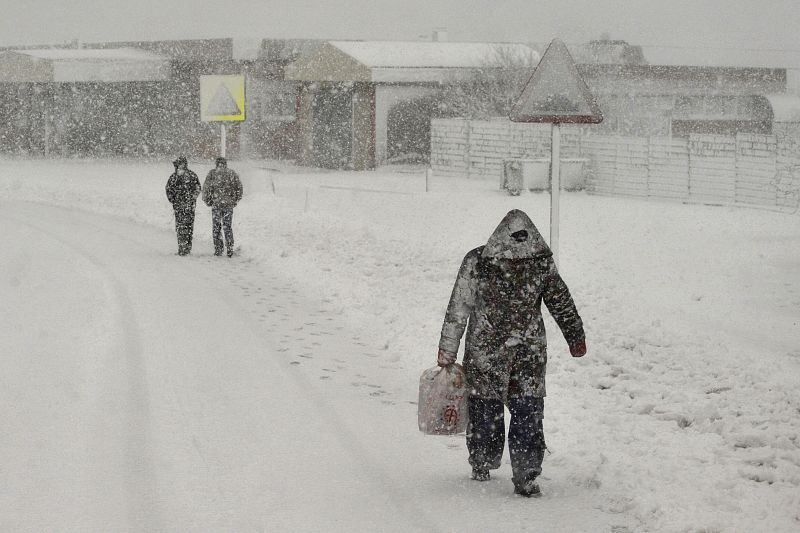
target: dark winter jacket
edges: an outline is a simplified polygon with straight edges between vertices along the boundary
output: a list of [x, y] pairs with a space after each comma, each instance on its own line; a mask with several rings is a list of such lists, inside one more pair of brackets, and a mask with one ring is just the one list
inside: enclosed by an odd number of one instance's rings
[[194, 208], [196, 201], [201, 191], [201, 187], [199, 179], [195, 173], [187, 169], [182, 176], [174, 172], [169, 178], [165, 187], [167, 198], [172, 205], [176, 209]]
[[235, 171], [227, 168], [215, 169], [210, 170], [203, 185], [203, 200], [209, 207], [231, 208], [235, 207], [241, 199], [243, 194], [242, 184], [238, 175]]
[[[567, 286], [558, 273], [549, 248], [532, 222], [523, 211], [513, 210], [507, 214], [486, 244], [467, 253], [460, 268], [446, 312], [439, 345], [441, 349], [456, 353], [465, 330], [466, 336], [463, 364], [472, 396], [507, 401], [509, 396], [545, 396], [545, 376], [547, 357], [547, 344], [541, 306], [543, 300], [570, 346], [584, 339], [583, 325]], [[526, 230], [529, 237], [520, 243], [510, 235], [520, 230]]]

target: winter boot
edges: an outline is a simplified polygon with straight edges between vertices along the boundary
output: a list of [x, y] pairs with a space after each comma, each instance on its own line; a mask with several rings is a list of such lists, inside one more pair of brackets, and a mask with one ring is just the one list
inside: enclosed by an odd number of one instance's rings
[[489, 469], [483, 468], [473, 467], [471, 477], [472, 480], [481, 481], [486, 481], [490, 480], [490, 474]]
[[533, 497], [537, 498], [541, 496], [541, 491], [539, 486], [535, 479], [531, 479], [522, 483], [515, 483], [514, 493], [526, 497]]

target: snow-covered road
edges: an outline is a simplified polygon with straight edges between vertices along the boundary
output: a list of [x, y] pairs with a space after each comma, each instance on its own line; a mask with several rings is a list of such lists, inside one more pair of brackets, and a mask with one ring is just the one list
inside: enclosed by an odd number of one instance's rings
[[4, 285], [3, 300], [15, 310], [11, 344], [19, 349], [3, 358], [3, 418], [13, 424], [2, 444], [4, 487], [16, 487], [14, 498], [2, 497], [3, 530], [241, 530], [261, 528], [323, 530], [330, 523], [347, 524], [355, 530], [373, 529], [381, 521], [399, 526], [415, 523], [412, 517], [402, 517], [386, 486], [364, 460], [364, 438], [349, 432], [336, 407], [291, 360], [281, 346], [313, 350], [335, 330], [331, 316], [299, 314], [294, 292], [241, 263], [201, 255], [183, 260], [154, 247], [153, 229], [98, 216], [26, 204], [2, 206], [2, 219], [9, 242], [28, 242], [29, 247], [5, 247], [1, 262], [13, 281]]
[[0, 253], [4, 279], [0, 289], [10, 320], [3, 342], [0, 399], [6, 430], [0, 441], [3, 488], [0, 494], [0, 529], [7, 531], [406, 531], [491, 530], [499, 523], [513, 523], [517, 529], [551, 530], [590, 531], [609, 527], [589, 496], [573, 489], [538, 502], [536, 526], [522, 507], [532, 502], [510, 497], [510, 481], [501, 477], [484, 486], [468, 481], [465, 460], [449, 448], [464, 446], [460, 439], [427, 439], [413, 432], [414, 404], [395, 401], [393, 391], [384, 388], [394, 370], [366, 340], [350, 332], [333, 302], [310, 303], [284, 279], [243, 258], [216, 258], [197, 244], [193, 255], [182, 259], [164, 250], [165, 232], [125, 220], [34, 204], [1, 202], [0, 217], [9, 243]]

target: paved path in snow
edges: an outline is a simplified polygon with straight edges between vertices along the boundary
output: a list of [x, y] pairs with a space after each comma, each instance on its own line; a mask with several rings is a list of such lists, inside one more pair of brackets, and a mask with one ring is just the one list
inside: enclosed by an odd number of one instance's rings
[[213, 258], [208, 243], [196, 243], [192, 257], [173, 256], [174, 235], [119, 219], [33, 204], [1, 203], [0, 214], [8, 243], [0, 252], [0, 295], [4, 298], [0, 403], [8, 427], [0, 442], [3, 487], [0, 491], [0, 529], [19, 531], [261, 531], [444, 531], [535, 530], [608, 531], [613, 517], [600, 513], [590, 494], [563, 481], [550, 481], [550, 494], [535, 502], [511, 496], [511, 483], [501, 475], [485, 485], [469, 482], [461, 439], [425, 438], [415, 432], [415, 383], [397, 385], [396, 369], [380, 349], [348, 328], [344, 310], [333, 301], [311, 302], [278, 275], [242, 258]]

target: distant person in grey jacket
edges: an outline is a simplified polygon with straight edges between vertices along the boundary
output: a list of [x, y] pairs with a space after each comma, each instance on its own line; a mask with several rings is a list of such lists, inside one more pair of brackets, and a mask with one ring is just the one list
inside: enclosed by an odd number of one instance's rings
[[[241, 199], [243, 194], [242, 184], [238, 175], [235, 171], [227, 167], [227, 160], [223, 157], [217, 157], [215, 161], [216, 166], [208, 174], [203, 185], [203, 200], [212, 210], [212, 228], [215, 256], [221, 256], [224, 248], [227, 248], [227, 257], [232, 257], [234, 252], [234, 240], [232, 228], [233, 209]], [[225, 239], [223, 246], [222, 232]]]

